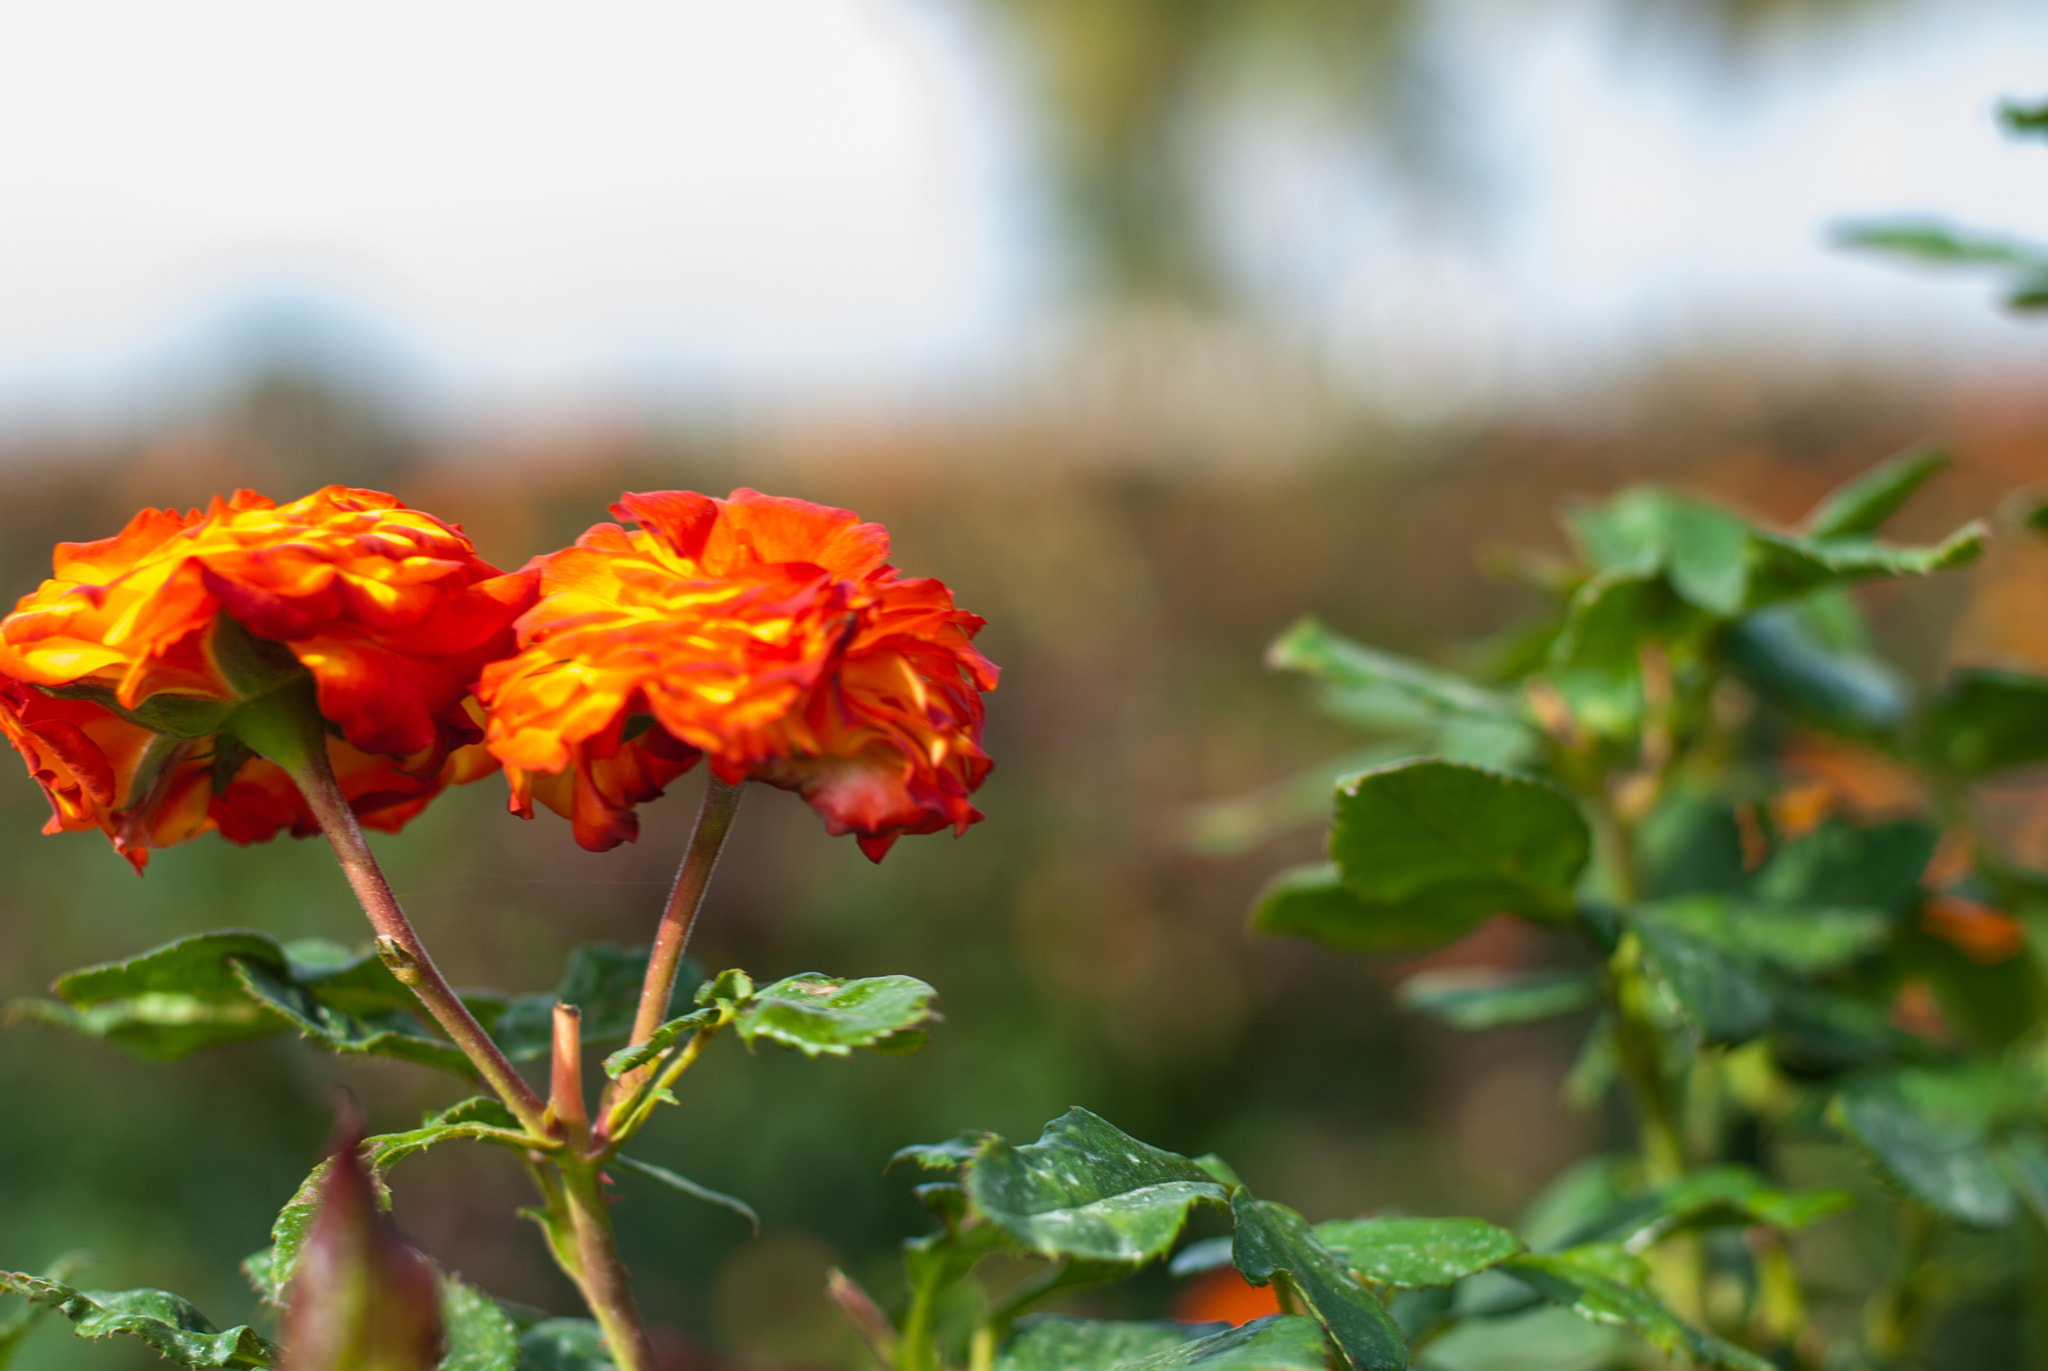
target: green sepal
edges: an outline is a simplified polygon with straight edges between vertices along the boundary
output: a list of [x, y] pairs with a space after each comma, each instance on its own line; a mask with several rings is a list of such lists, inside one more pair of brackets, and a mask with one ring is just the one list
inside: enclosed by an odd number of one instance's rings
[[165, 1359], [189, 1368], [258, 1368], [276, 1365], [279, 1350], [245, 1324], [223, 1331], [180, 1296], [157, 1290], [81, 1291], [65, 1283], [23, 1273], [0, 1271], [0, 1289], [20, 1295], [71, 1320], [76, 1336], [93, 1340], [120, 1334], [140, 1339]]
[[1086, 1110], [1075, 1107], [1047, 1125], [1037, 1142], [1020, 1147], [990, 1135], [964, 1166], [962, 1187], [975, 1212], [1026, 1250], [1046, 1256], [1135, 1265], [1161, 1256], [1171, 1247], [1196, 1203], [1226, 1204], [1227, 1190], [1191, 1159], [1144, 1144]]
[[1329, 1361], [1323, 1333], [1313, 1318], [1282, 1314], [1265, 1317], [1239, 1327], [1162, 1322], [1114, 1323], [1050, 1314], [1021, 1319], [997, 1356], [994, 1371], [1177, 1371], [1328, 1371]]
[[1313, 1226], [1315, 1239], [1353, 1272], [1370, 1281], [1400, 1288], [1442, 1287], [1495, 1266], [1526, 1249], [1522, 1241], [1511, 1232], [1476, 1218], [1377, 1218], [1329, 1221]]
[[1600, 979], [1594, 972], [1577, 970], [1518, 972], [1479, 967], [1431, 970], [1411, 976], [1398, 987], [1397, 998], [1407, 1007], [1463, 1030], [1478, 1030], [1543, 1021], [1596, 1007], [1600, 1000]]
[[896, 975], [851, 980], [804, 972], [762, 987], [740, 1005], [733, 1021], [735, 1033], [749, 1045], [764, 1039], [809, 1055], [847, 1056], [855, 1047], [894, 1052], [919, 1046], [924, 1035], [905, 1041], [920, 1025], [938, 1018], [931, 1004], [937, 993], [929, 984], [912, 977]]
[[120, 704], [113, 688], [86, 682], [38, 688], [53, 698], [85, 700], [100, 706], [125, 721], [164, 736], [185, 740], [197, 740], [215, 735], [238, 707], [237, 701], [163, 692], [141, 701], [132, 710]]
[[757, 1237], [761, 1227], [758, 1215], [749, 1205], [733, 1196], [703, 1186], [667, 1168], [614, 1153], [611, 1163], [701, 1202], [726, 1209], [748, 1222]]
[[1376, 1296], [1361, 1285], [1342, 1260], [1322, 1245], [1301, 1215], [1286, 1206], [1258, 1200], [1241, 1187], [1230, 1196], [1234, 1223], [1233, 1260], [1240, 1273], [1254, 1285], [1266, 1286], [1283, 1278], [1303, 1305], [1327, 1331], [1349, 1365], [1357, 1371], [1396, 1371], [1409, 1365], [1407, 1344], [1394, 1320]]
[[1616, 1245], [1596, 1244], [1543, 1254], [1526, 1254], [1509, 1259], [1501, 1268], [1544, 1297], [1592, 1322], [1628, 1328], [1668, 1356], [1682, 1354], [1699, 1364], [1734, 1371], [1776, 1371], [1771, 1361], [1689, 1325], [1672, 1314], [1646, 1287], [1649, 1272], [1642, 1260]]

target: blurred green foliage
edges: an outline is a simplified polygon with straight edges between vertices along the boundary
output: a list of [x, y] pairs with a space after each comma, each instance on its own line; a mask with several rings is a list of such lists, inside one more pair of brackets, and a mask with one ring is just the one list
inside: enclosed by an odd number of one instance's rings
[[[1192, 852], [1193, 803], [1276, 780], [1347, 742], [1259, 663], [1265, 642], [1304, 607], [1345, 631], [1440, 660], [1538, 600], [1474, 567], [1472, 547], [1562, 544], [1547, 512], [1562, 497], [1650, 474], [1697, 484], [1790, 518], [1873, 450], [1899, 446], [1942, 418], [1941, 401], [1896, 385], [1782, 399], [1724, 376], [1691, 376], [1639, 397], [1636, 418], [1596, 431], [1521, 424], [1434, 441], [1345, 432], [1298, 465], [1179, 462], [1136, 436], [1119, 463], [1061, 432], [935, 427], [738, 438], [714, 432], [568, 435], [529, 448], [448, 450], [367, 402], [296, 383], [319, 400], [257, 432], [241, 406], [119, 444], [28, 449], [0, 474], [0, 567], [18, 594], [45, 570], [52, 540], [107, 535], [145, 503], [191, 504], [242, 483], [287, 497], [327, 479], [376, 481], [466, 527], [501, 566], [570, 540], [626, 488], [759, 486], [847, 506], [889, 525], [904, 569], [943, 577], [990, 625], [979, 642], [1007, 674], [990, 701], [988, 821], [960, 839], [907, 840], [877, 869], [780, 792], [751, 797], [715, 885], [695, 955], [759, 973], [912, 974], [938, 987], [944, 1020], [918, 1056], [816, 1064], [776, 1050], [711, 1053], [692, 1075], [687, 1107], [650, 1127], [636, 1153], [755, 1206], [765, 1230], [627, 1175], [621, 1235], [652, 1321], [693, 1342], [790, 1365], [839, 1365], [851, 1349], [821, 1285], [835, 1262], [885, 1297], [895, 1289], [895, 1241], [925, 1222], [884, 1162], [900, 1145], [977, 1126], [1020, 1137], [1074, 1104], [1187, 1155], [1225, 1151], [1261, 1195], [1317, 1215], [1393, 1207], [1503, 1218], [1617, 1121], [1569, 1114], [1554, 1098], [1573, 1044], [1543, 1026], [1508, 1030], [1480, 1050], [1391, 1010], [1360, 967], [1301, 946], [1245, 938], [1242, 912], [1264, 873], [1315, 851], [1306, 831], [1231, 857]], [[8, 1263], [33, 1269], [80, 1245], [99, 1254], [84, 1284], [174, 1288], [223, 1322], [244, 1318], [255, 1302], [233, 1274], [318, 1154], [338, 1080], [364, 1095], [373, 1129], [406, 1128], [447, 1096], [432, 1074], [403, 1062], [337, 1064], [280, 1038], [152, 1067], [29, 1022], [0, 1033], [0, 1234]], [[569, 948], [596, 939], [643, 942], [664, 894], [701, 782], [692, 776], [649, 811], [642, 841], [601, 857], [581, 852], [554, 819], [512, 820], [496, 779], [444, 797], [404, 834], [375, 840], [399, 891], [455, 982], [532, 992], [555, 984]], [[140, 882], [96, 835], [37, 836], [43, 804], [26, 776], [0, 776], [0, 998], [42, 995], [56, 974], [214, 926], [355, 942], [362, 922], [323, 848], [287, 841], [245, 850], [211, 840], [160, 853]], [[525, 1184], [511, 1160], [477, 1148], [409, 1159], [393, 1171], [399, 1221], [422, 1247], [492, 1292], [567, 1313], [576, 1305], [513, 1210]], [[1959, 440], [1960, 468], [1909, 532], [1931, 534], [2028, 471], [2041, 428], [2017, 419]], [[1966, 585], [1910, 587], [1873, 605], [1878, 633], [1927, 659]], [[18, 1367], [144, 1366], [148, 1354], [42, 1330]], [[1157, 1315], [1168, 1286], [1136, 1283], [1103, 1311]], [[359, 467], [327, 426], [387, 435]], [[2011, 567], [1969, 573], [1994, 598]]]

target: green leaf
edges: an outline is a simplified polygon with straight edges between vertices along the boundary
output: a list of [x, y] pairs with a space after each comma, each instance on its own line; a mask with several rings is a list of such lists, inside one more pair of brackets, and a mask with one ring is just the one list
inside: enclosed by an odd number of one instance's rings
[[[645, 947], [626, 949], [608, 941], [579, 946], [569, 955], [560, 984], [550, 993], [521, 995], [510, 1001], [490, 1030], [508, 1057], [517, 1062], [546, 1058], [552, 1050], [552, 1016], [556, 1002], [576, 1005], [581, 1011], [581, 1035], [585, 1047], [603, 1047], [626, 1042], [631, 1032], [651, 950]], [[701, 966], [686, 958], [680, 965], [671, 1000], [686, 1003], [705, 978]]]
[[1408, 740], [1394, 740], [1325, 760], [1274, 784], [1245, 794], [1191, 806], [1183, 815], [1183, 834], [1188, 848], [1209, 856], [1232, 856], [1249, 851], [1288, 831], [1329, 822], [1337, 780], [1356, 771], [1411, 756], [1416, 750]]
[[645, 1041], [612, 1053], [605, 1058], [602, 1065], [607, 1076], [615, 1078], [653, 1062], [662, 1056], [682, 1036], [723, 1025], [723, 1010], [707, 1006], [668, 1021], [657, 1028]]
[[611, 1371], [615, 1364], [598, 1325], [592, 1319], [554, 1318], [537, 1323], [525, 1330], [520, 1337], [518, 1371]]
[[246, 930], [223, 930], [191, 936], [157, 947], [128, 960], [89, 967], [60, 976], [53, 988], [63, 1002], [22, 1001], [10, 1006], [9, 1017], [39, 1020], [104, 1040], [146, 1060], [171, 1060], [208, 1047], [272, 1035], [284, 1030], [284, 1024], [251, 1001], [234, 975], [230, 958], [240, 957], [282, 967], [286, 963], [282, 947], [268, 935]]
[[1682, 647], [1701, 635], [1709, 623], [1704, 613], [1681, 598], [1658, 572], [1620, 567], [1599, 572], [1576, 591], [1567, 607], [1564, 628], [1554, 642], [1542, 677], [1564, 697], [1576, 722], [1600, 737], [1617, 738], [1632, 734], [1638, 728], [1644, 703], [1639, 668], [1643, 649], [1653, 643], [1669, 648]]
[[1766, 532], [1757, 533], [1745, 608], [1753, 610], [1820, 591], [1875, 580], [1925, 577], [1973, 563], [1982, 552], [1990, 532], [1981, 521], [1970, 521], [1937, 544], [1906, 548], [1869, 540], [1810, 540]]
[[1381, 1284], [1405, 1288], [1445, 1286], [1494, 1266], [1524, 1250], [1524, 1243], [1512, 1233], [1478, 1219], [1382, 1217], [1358, 1220], [1337, 1220], [1316, 1225], [1313, 1231], [1319, 1243], [1358, 1275]]
[[1771, 1023], [1774, 1003], [1767, 987], [1743, 962], [1693, 934], [1651, 918], [1641, 918], [1635, 924], [1656, 983], [1704, 1047], [1742, 1043], [1762, 1033]]
[[733, 1212], [750, 1224], [756, 1236], [760, 1233], [760, 1221], [756, 1212], [744, 1202], [734, 1197], [703, 1186], [669, 1169], [615, 1153], [612, 1162], [627, 1170], [657, 1182], [689, 1197]]
[[1686, 1324], [1671, 1313], [1645, 1288], [1649, 1272], [1641, 1260], [1614, 1245], [1591, 1245], [1548, 1254], [1527, 1254], [1510, 1259], [1503, 1268], [1542, 1296], [1592, 1322], [1629, 1328], [1668, 1356], [1682, 1353], [1699, 1364], [1739, 1371], [1776, 1371], [1770, 1361]]
[[1514, 699], [1433, 667], [1362, 645], [1330, 630], [1312, 616], [1292, 624], [1268, 649], [1265, 662], [1270, 669], [1299, 671], [1318, 678], [1354, 702], [1371, 704], [1381, 702], [1436, 718], [1474, 718], [1527, 728]]
[[441, 1283], [441, 1313], [446, 1340], [445, 1351], [436, 1371], [517, 1371], [520, 1365], [520, 1333], [514, 1322], [493, 1299], [458, 1279], [444, 1276]]
[[72, 1321], [77, 1337], [97, 1339], [119, 1334], [139, 1338], [165, 1359], [190, 1368], [269, 1367], [277, 1362], [277, 1349], [246, 1325], [222, 1331], [183, 1298], [161, 1291], [142, 1289], [117, 1292], [78, 1290], [62, 1282], [21, 1273], [0, 1271], [0, 1289], [26, 1297], [32, 1304], [53, 1310]]
[[1784, 1231], [1795, 1231], [1848, 1208], [1853, 1197], [1837, 1189], [1790, 1193], [1771, 1186], [1761, 1175], [1746, 1167], [1727, 1165], [1699, 1170], [1671, 1183], [1629, 1198], [1578, 1229], [1578, 1240], [1617, 1243], [1636, 1253], [1674, 1233], [1715, 1227], [1760, 1225]]
[[1042, 1254], [1135, 1265], [1155, 1258], [1169, 1249], [1195, 1203], [1226, 1203], [1226, 1189], [1189, 1158], [1153, 1147], [1127, 1135], [1087, 1110], [1075, 1108], [1048, 1124], [1037, 1142], [1019, 1148], [998, 1137], [990, 1136], [964, 1168], [964, 1191], [976, 1210], [1027, 1250]]
[[1449, 924], [1425, 902], [1367, 904], [1347, 889], [1336, 863], [1315, 863], [1287, 868], [1271, 877], [1255, 898], [1250, 926], [1259, 933], [1299, 935], [1335, 948], [1372, 953], [1395, 953], [1417, 951], [1438, 946], [1463, 934], [1481, 919]]
[[1805, 722], [1828, 731], [1854, 737], [1885, 736], [1897, 729], [1907, 714], [1907, 691], [1902, 678], [1887, 663], [1867, 653], [1836, 650], [1818, 642], [1797, 605], [1763, 611], [1731, 624], [1719, 640], [1721, 654], [1738, 675], [1762, 697]]
[[1491, 968], [1469, 967], [1425, 971], [1403, 982], [1396, 993], [1403, 1004], [1459, 1029], [1476, 1030], [1537, 1022], [1592, 1008], [1599, 1003], [1600, 983], [1596, 974], [1584, 971], [1511, 972]]
[[1296, 1210], [1256, 1199], [1241, 1186], [1230, 1196], [1235, 1229], [1233, 1257], [1239, 1272], [1254, 1285], [1267, 1286], [1277, 1277], [1285, 1277], [1304, 1307], [1323, 1325], [1354, 1371], [1396, 1371], [1409, 1365], [1406, 1341], [1382, 1303], [1353, 1277], [1343, 1261], [1324, 1247]]
[[1803, 521], [1802, 532], [1810, 538], [1869, 537], [1907, 502], [1927, 479], [1952, 465], [1950, 454], [1938, 448], [1924, 446], [1890, 458], [1847, 482], [1822, 499]]
[[1135, 1361], [1122, 1364], [1118, 1371], [1329, 1371], [1330, 1362], [1325, 1334], [1315, 1319], [1279, 1313], [1162, 1350]]
[[[9, 1365], [26, 1340], [49, 1311], [48, 1306], [25, 1302], [19, 1310], [0, 1321], [0, 1371]], [[61, 1256], [41, 1273], [41, 1279], [53, 1282], [64, 1282], [74, 1272], [91, 1263], [89, 1253], [73, 1252]]]
[[847, 1056], [853, 1048], [892, 1050], [923, 1043], [917, 1027], [938, 1017], [930, 1005], [937, 992], [922, 980], [900, 975], [851, 980], [804, 972], [764, 987], [741, 1006], [733, 1024], [741, 1039], [750, 1045], [761, 1038], [795, 1049], [813, 1058], [822, 1055]]
[[316, 1215], [330, 1161], [323, 1160], [309, 1173], [279, 1213], [271, 1229], [272, 1247], [244, 1261], [244, 1270], [261, 1296], [271, 1305], [281, 1305], [284, 1291], [289, 1285]]
[[[1898, 547], [1860, 536], [1806, 536], [1763, 529], [1709, 503], [1664, 488], [1644, 487], [1624, 492], [1601, 507], [1575, 513], [1568, 525], [1600, 581], [1644, 581], [1661, 575], [1679, 600], [1721, 620], [1733, 619], [1791, 598], [1872, 579], [1923, 576], [1969, 563], [1981, 552], [1987, 532], [1980, 523], [1967, 524], [1937, 545]], [[1846, 506], [1839, 516], [1852, 524], [1884, 503], [1874, 494], [1862, 511]], [[1566, 637], [1585, 637], [1587, 630], [1567, 625]], [[1563, 665], [1572, 654], [1567, 648], [1562, 658], [1554, 651], [1553, 664]], [[1641, 621], [1640, 610], [1624, 617]]]
[[1961, 1068], [1944, 1070], [1910, 1068], [1853, 1082], [1836, 1095], [1829, 1108], [1829, 1120], [1848, 1137], [1894, 1188], [1959, 1224], [1980, 1228], [2000, 1228], [2011, 1222], [2017, 1212], [2017, 1199], [1993, 1148], [2004, 1100], [2004, 1083], [1994, 1070]]
[[12, 1014], [55, 1023], [105, 1040], [150, 1060], [171, 1059], [204, 1048], [294, 1029], [316, 1045], [341, 1054], [394, 1056], [469, 1077], [475, 1073], [458, 1049], [431, 1034], [413, 1013], [413, 998], [370, 953], [350, 951], [319, 939], [284, 945], [264, 933], [226, 929], [181, 939], [123, 961], [88, 968], [62, 976], [53, 987], [65, 1003], [33, 1001], [13, 1006]]
[[1654, 901], [1640, 907], [1634, 916], [1639, 925], [1654, 924], [1703, 943], [1749, 967], [1773, 966], [1805, 975], [1819, 975], [1845, 967], [1883, 947], [1893, 931], [1893, 916], [1872, 908], [1779, 907], [1755, 905], [1709, 894]]
[[1999, 113], [2000, 122], [2007, 132], [2022, 136], [2048, 133], [2048, 103], [2029, 104], [2009, 99], [2001, 102]]
[[477, 1071], [460, 1050], [444, 1040], [429, 1035], [414, 1016], [406, 1010], [393, 1009], [362, 1015], [348, 1013], [322, 1001], [316, 989], [294, 979], [288, 971], [280, 972], [251, 961], [235, 961], [236, 976], [251, 999], [299, 1031], [303, 1039], [340, 1056], [372, 1055], [393, 1057], [474, 1079]]
[[1546, 782], [1435, 760], [1416, 760], [1362, 773], [1340, 785], [1330, 854], [1357, 911], [1328, 896], [1327, 873], [1301, 871], [1268, 892], [1255, 919], [1260, 928], [1308, 932], [1340, 946], [1375, 948], [1428, 945], [1450, 941], [1497, 912], [1557, 923], [1572, 916], [1572, 891], [1590, 853], [1590, 831], [1573, 800]]
[[2048, 262], [2037, 250], [2024, 243], [1958, 230], [1930, 220], [1897, 220], [1845, 225], [1837, 231], [1837, 241], [1846, 246], [1883, 251], [1924, 261], [1946, 264], [1969, 264], [2030, 267]]
[[1639, 487], [1622, 493], [1600, 506], [1577, 510], [1567, 517], [1567, 528], [1594, 571], [1640, 578], [1663, 572], [1679, 599], [1729, 618], [1742, 608], [1746, 592], [1749, 525], [1736, 515], [1703, 501], [1657, 487]]
[[493, 1097], [477, 1096], [427, 1117], [421, 1128], [365, 1138], [369, 1164], [378, 1175], [403, 1158], [442, 1142], [461, 1139], [488, 1142], [520, 1151], [528, 1150], [534, 1143], [507, 1108]]
[[1931, 825], [1909, 821], [1860, 828], [1832, 819], [1805, 836], [1777, 848], [1752, 882], [1752, 898], [1758, 904], [1785, 908], [1862, 909], [1901, 915], [1917, 902], [1918, 883], [1940, 835]]
[[1929, 707], [1924, 723], [1925, 738], [1936, 764], [1956, 774], [1973, 777], [2048, 760], [2048, 679], [2025, 673], [1983, 669], [1966, 669], [1952, 672]]
[[995, 1363], [996, 1371], [1117, 1371], [1154, 1354], [1175, 1348], [1221, 1326], [1163, 1322], [1112, 1322], [1043, 1313], [1020, 1319], [1004, 1342]]

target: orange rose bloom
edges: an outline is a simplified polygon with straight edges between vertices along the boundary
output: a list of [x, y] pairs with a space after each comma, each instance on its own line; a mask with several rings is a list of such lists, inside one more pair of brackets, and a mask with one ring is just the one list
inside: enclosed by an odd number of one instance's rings
[[[149, 850], [216, 829], [238, 843], [314, 831], [313, 819], [282, 770], [214, 731], [239, 700], [235, 636], [287, 667], [296, 660], [312, 677], [321, 713], [336, 726], [329, 757], [351, 805], [368, 825], [394, 831], [444, 787], [490, 773], [468, 691], [483, 663], [512, 647], [511, 622], [532, 598], [530, 574], [504, 575], [480, 559], [459, 531], [379, 493], [334, 486], [282, 507], [246, 490], [201, 511], [147, 510], [112, 539], [56, 547], [52, 576], [0, 623], [0, 724], [52, 802], [51, 831], [99, 827], [140, 870]], [[247, 632], [222, 634], [223, 616]]]
[[635, 808], [704, 756], [721, 781], [756, 779], [804, 794], [833, 834], [855, 833], [865, 854], [877, 862], [900, 834], [964, 829], [982, 817], [968, 801], [991, 767], [980, 745], [984, 692], [995, 688], [998, 671], [970, 645], [983, 619], [955, 608], [948, 588], [934, 579], [904, 579], [887, 564], [888, 533], [849, 512], [741, 489], [725, 501], [690, 492], [629, 493], [612, 512], [641, 526], [596, 525], [568, 549], [537, 560], [540, 599], [518, 622], [519, 653], [486, 668], [477, 692], [488, 712], [487, 745], [506, 766], [515, 813], [530, 814], [533, 798], [572, 819], [579, 844], [600, 851], [637, 835]]

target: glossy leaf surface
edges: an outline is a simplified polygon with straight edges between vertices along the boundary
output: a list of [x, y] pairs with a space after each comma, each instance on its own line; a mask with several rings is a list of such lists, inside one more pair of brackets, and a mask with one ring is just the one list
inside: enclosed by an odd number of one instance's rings
[[78, 1337], [93, 1339], [122, 1335], [139, 1339], [165, 1359], [190, 1368], [268, 1367], [277, 1363], [277, 1349], [246, 1325], [222, 1330], [181, 1297], [158, 1290], [82, 1291], [64, 1283], [16, 1272], [0, 1272], [0, 1291], [15, 1293], [70, 1320]]
[[1374, 1282], [1405, 1288], [1443, 1286], [1492, 1267], [1525, 1249], [1516, 1235], [1479, 1219], [1385, 1217], [1331, 1221], [1314, 1226], [1315, 1239], [1351, 1270]]
[[1599, 1001], [1600, 987], [1597, 975], [1582, 971], [1508, 972], [1487, 968], [1451, 968], [1420, 973], [1401, 983], [1397, 997], [1407, 1006], [1460, 1029], [1475, 1030], [1542, 1021], [1594, 1007]]
[[922, 980], [902, 975], [849, 980], [805, 972], [764, 986], [741, 1005], [734, 1021], [735, 1032], [748, 1044], [765, 1039], [815, 1057], [822, 1055], [845, 1056], [853, 1049], [901, 1050], [921, 1045], [925, 1037], [916, 1029], [937, 1016], [931, 1004], [937, 992]]
[[1668, 1355], [1684, 1354], [1699, 1364], [1739, 1371], [1774, 1371], [1772, 1362], [1695, 1328], [1674, 1316], [1646, 1287], [1649, 1269], [1638, 1259], [1616, 1246], [1595, 1245], [1546, 1254], [1528, 1254], [1511, 1259], [1503, 1268], [1543, 1296], [1593, 1322], [1626, 1327]]
[[1238, 1271], [1254, 1285], [1266, 1286], [1283, 1276], [1303, 1305], [1322, 1324], [1354, 1371], [1395, 1371], [1408, 1365], [1406, 1341], [1384, 1306], [1353, 1277], [1343, 1261], [1322, 1245], [1299, 1214], [1288, 1207], [1255, 1199], [1248, 1190], [1239, 1187], [1230, 1200], [1234, 1222], [1233, 1258]]
[[1019, 1148], [1000, 1138], [989, 1138], [963, 1170], [965, 1193], [979, 1213], [1027, 1250], [1045, 1255], [1134, 1264], [1161, 1256], [1172, 1246], [1194, 1204], [1227, 1202], [1226, 1188], [1190, 1159], [1140, 1142], [1088, 1111], [1075, 1108], [1048, 1124], [1037, 1142]]
[[1895, 1188], [1953, 1221], [1970, 1227], [2000, 1227], [2012, 1221], [2018, 1202], [1993, 1150], [2005, 1088], [1995, 1071], [1908, 1069], [1853, 1082], [1835, 1097], [1828, 1115]]

